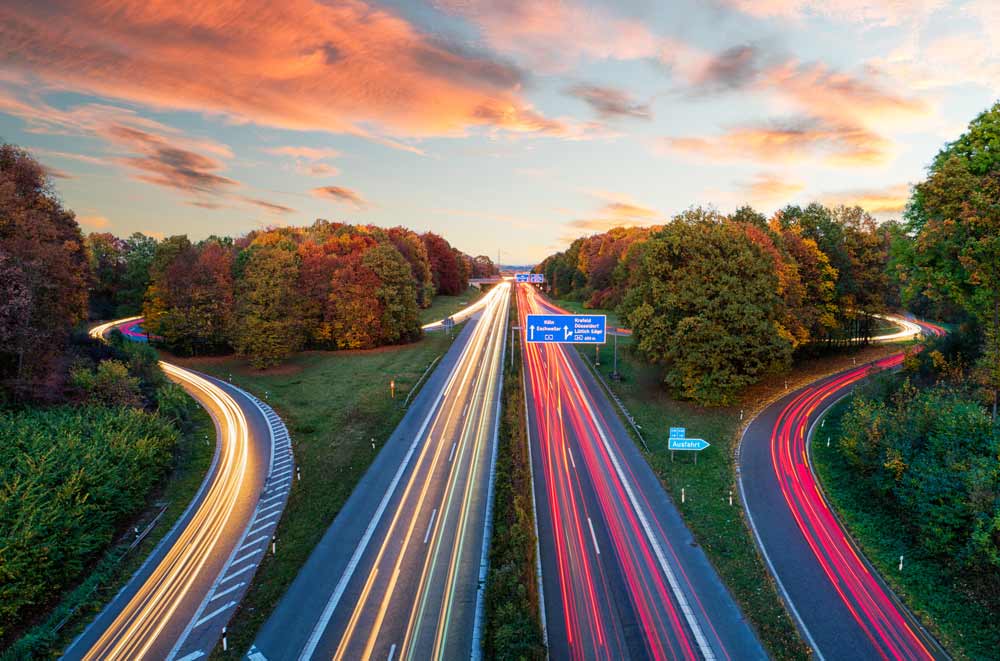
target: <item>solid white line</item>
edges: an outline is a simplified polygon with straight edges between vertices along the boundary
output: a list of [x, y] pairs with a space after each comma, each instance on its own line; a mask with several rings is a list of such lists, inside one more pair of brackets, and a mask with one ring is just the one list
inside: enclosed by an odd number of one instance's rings
[[353, 575], [396, 489], [431, 421], [438, 413], [439, 405], [445, 394], [451, 387], [459, 370], [463, 355], [470, 345], [466, 344], [444, 386], [439, 391], [400, 465], [397, 469], [368, 526], [357, 546], [334, 591], [320, 615], [314, 628], [299, 657], [300, 661], [308, 661], [315, 651], [349, 582]]
[[241, 581], [241, 582], [231, 587], [224, 591], [213, 596], [210, 601], [213, 601], [226, 595], [229, 594], [245, 585], [246, 583], [245, 581]]
[[426, 545], [429, 539], [429, 536], [433, 528], [434, 522], [436, 515], [437, 509], [435, 508], [432, 513], [425, 536], [424, 540], [423, 540]]
[[455, 443], [454, 441], [450, 451], [448, 459], [448, 464], [452, 461], [457, 444], [457, 440]]
[[590, 531], [592, 538], [593, 543], [597, 554], [600, 555], [600, 551], [596, 537], [593, 525], [590, 517], [588, 516], [587, 520]]
[[228, 602], [228, 603], [205, 616], [196, 622], [195, 627], [197, 627], [219, 615], [228, 609], [236, 605], [237, 602], [233, 601]]
[[387, 659], [387, 661], [393, 661], [394, 656], [396, 648], [396, 644], [392, 644]]
[[[676, 600], [687, 622], [706, 661], [714, 661], [715, 655], [705, 636], [700, 624], [696, 618], [680, 585], [673, 570], [667, 562], [665, 554], [659, 541], [654, 534], [645, 512], [641, 507], [613, 449], [602, 425], [596, 423], [598, 418], [591, 404], [589, 397], [584, 396], [582, 400], [586, 406], [591, 419], [595, 421], [595, 426], [607, 453], [637, 516], [658, 561], [667, 579]], [[580, 393], [590, 393], [583, 388], [564, 350], [560, 347], [570, 375]]]

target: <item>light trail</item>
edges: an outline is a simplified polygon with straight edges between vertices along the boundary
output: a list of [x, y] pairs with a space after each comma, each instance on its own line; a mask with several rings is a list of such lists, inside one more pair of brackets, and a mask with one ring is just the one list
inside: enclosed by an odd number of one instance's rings
[[[168, 378], [180, 385], [210, 413], [218, 426], [219, 435], [218, 454], [211, 480], [204, 489], [201, 500], [178, 537], [147, 578], [81, 658], [88, 659], [145, 659], [166, 627], [183, 627], [188, 622], [175, 619], [184, 616], [192, 603], [196, 608], [204, 597], [199, 587], [210, 586], [215, 576], [205, 576], [206, 566], [219, 554], [228, 553], [229, 547], [219, 542], [232, 521], [233, 511], [245, 496], [245, 478], [255, 458], [251, 454], [249, 425], [240, 405], [220, 387], [192, 372], [160, 360], [159, 365]], [[90, 331], [91, 336], [100, 339], [112, 328], [142, 318], [134, 317], [99, 325]]]
[[[807, 597], [795, 575], [806, 560], [800, 557], [774, 564], [770, 557], [788, 547], [789, 539], [773, 521], [781, 514], [769, 506], [757, 505], [756, 495], [748, 498], [742, 480], [750, 479], [759, 485], [761, 476], [741, 471], [741, 488], [756, 536], [796, 617], [819, 656], [843, 657], [848, 651], [857, 655], [858, 645], [870, 645], [867, 655], [890, 660], [920, 660], [940, 657], [939, 647], [864, 560], [826, 501], [811, 464], [809, 443], [816, 423], [831, 406], [850, 393], [853, 387], [873, 374], [899, 367], [907, 355], [902, 352], [821, 380], [798, 391], [769, 409], [777, 412], [774, 422], [757, 430], [759, 417], [747, 430], [743, 444], [764, 441], [767, 434], [770, 468], [788, 514], [800, 532], [821, 573], [845, 610], [845, 617], [859, 634], [848, 649], [845, 634], [820, 636], [821, 619], [837, 615], [826, 613], [818, 620], [815, 610], [805, 611], [795, 606], [796, 597]], [[908, 322], [925, 335], [943, 335], [944, 328], [925, 322]], [[903, 334], [912, 337], [912, 329], [908, 327]], [[798, 589], [793, 595], [786, 584]]]
[[[555, 567], [547, 569], [558, 574], [559, 593], [546, 592], [547, 598], [561, 600], [562, 627], [569, 658], [622, 658], [641, 654], [656, 659], [714, 658], [724, 648], [681, 567], [663, 529], [655, 519], [630, 467], [620, 459], [621, 451], [608, 426], [576, 372], [576, 368], [561, 345], [524, 344], [526, 384], [531, 394], [530, 418], [534, 421], [541, 452], [537, 458], [545, 490], [538, 507], [545, 507], [552, 522]], [[527, 314], [545, 312], [554, 309], [528, 287], [517, 288], [522, 328]], [[599, 531], [603, 531], [607, 541], [599, 541]]]
[[[331, 653], [334, 659], [383, 657], [388, 649], [398, 659], [453, 658], [458, 648], [468, 655], [473, 623], [467, 612], [456, 613], [456, 604], [476, 597], [486, 495], [495, 430], [510, 284], [500, 283], [480, 301], [480, 316], [426, 424], [414, 442], [421, 444], [388, 521], [371, 523], [380, 532], [370, 550], [365, 537], [355, 552], [358, 562], [351, 565], [369, 567], [358, 597], [341, 615], [347, 619]], [[337, 611], [343, 590], [338, 588], [299, 658], [314, 658], [325, 630]], [[346, 574], [341, 580], [345, 587], [352, 579]], [[468, 571], [470, 559], [474, 559], [474, 572]]]

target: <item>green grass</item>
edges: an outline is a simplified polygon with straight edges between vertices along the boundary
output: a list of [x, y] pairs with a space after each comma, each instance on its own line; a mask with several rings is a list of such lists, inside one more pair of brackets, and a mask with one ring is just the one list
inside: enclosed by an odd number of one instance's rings
[[464, 293], [455, 296], [443, 295], [435, 296], [430, 307], [420, 311], [420, 318], [421, 324], [428, 324], [445, 318], [461, 310], [482, 297], [485, 292], [475, 287], [470, 286]]
[[[126, 532], [122, 540], [96, 561], [89, 576], [65, 595], [44, 621], [28, 632], [23, 642], [32, 637], [54, 650], [63, 650], [123, 587], [184, 512], [196, 494], [205, 477], [214, 455], [215, 426], [210, 417], [200, 406], [192, 405], [191, 429], [183, 434], [175, 454], [174, 468], [161, 490], [156, 493], [150, 507], [135, 524], [141, 531], [165, 505], [163, 515], [142, 542], [129, 553], [125, 553], [133, 538]], [[0, 658], [22, 658], [15, 645]]]
[[[292, 357], [284, 366], [268, 371], [253, 371], [244, 362], [233, 358], [183, 361], [187, 365], [227, 379], [231, 373], [235, 384], [263, 398], [266, 392], [268, 401], [282, 417], [290, 431], [297, 465], [301, 467], [301, 481], [295, 481], [277, 532], [279, 553], [265, 557], [243, 602], [228, 627], [229, 653], [223, 653], [217, 645], [213, 658], [236, 658], [250, 647], [256, 633], [296, 575], [376, 455], [404, 415], [403, 402], [431, 362], [446, 352], [455, 334], [431, 333], [415, 344], [364, 351], [306, 352]], [[396, 399], [390, 399], [389, 379], [396, 380]], [[376, 449], [372, 450], [371, 439], [375, 439]]]
[[[611, 381], [614, 341], [600, 347], [600, 367], [595, 368], [618, 396], [639, 425], [649, 449], [643, 454], [680, 511], [690, 529], [753, 626], [770, 655], [776, 659], [801, 659], [809, 657], [809, 649], [801, 639], [758, 552], [741, 510], [735, 481], [734, 452], [741, 426], [739, 407], [723, 408], [705, 408], [672, 398], [661, 385], [659, 368], [648, 365], [631, 353], [632, 337], [618, 337], [618, 369], [622, 377], [621, 381]], [[695, 465], [693, 453], [677, 452], [672, 460], [667, 446], [668, 430], [670, 426], [686, 427], [688, 437], [703, 438], [712, 446], [699, 454]], [[594, 348], [579, 346], [580, 353], [593, 368]], [[573, 311], [583, 310], [581, 305], [557, 300], [559, 305]], [[733, 506], [728, 505], [730, 491], [733, 495]], [[686, 501], [681, 503], [681, 488]], [[609, 324], [615, 323], [609, 313]]]
[[[1000, 646], [1000, 622], [997, 618], [999, 596], [989, 603], [983, 598], [978, 599], [952, 567], [926, 555], [909, 541], [899, 521], [907, 513], [898, 511], [883, 498], [875, 496], [864, 480], [860, 480], [838, 447], [842, 419], [850, 404], [850, 397], [839, 403], [827, 413], [821, 434], [817, 433], [811, 446], [814, 466], [830, 503], [866, 556], [893, 589], [956, 659], [994, 659]], [[899, 555], [904, 555], [904, 569], [900, 573], [898, 566]], [[830, 448], [825, 444], [830, 437]]]

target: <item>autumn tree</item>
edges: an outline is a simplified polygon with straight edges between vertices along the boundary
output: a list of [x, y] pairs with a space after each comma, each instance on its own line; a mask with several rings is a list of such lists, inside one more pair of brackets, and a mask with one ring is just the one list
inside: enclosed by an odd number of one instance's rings
[[242, 268], [242, 277], [236, 286], [237, 302], [232, 332], [233, 345], [238, 355], [247, 358], [252, 366], [260, 369], [276, 365], [302, 346], [304, 339], [302, 325], [302, 312], [296, 287], [299, 276], [299, 257], [294, 244], [279, 237], [267, 237], [249, 246]]
[[710, 211], [696, 209], [680, 215], [673, 222], [652, 233], [639, 247], [638, 272], [619, 309], [633, 330], [638, 350], [647, 358], [664, 366], [664, 381], [684, 396], [706, 404], [730, 403], [740, 388], [756, 381], [768, 370], [787, 366], [791, 358], [792, 343], [779, 332], [784, 313], [773, 264], [739, 227]]
[[165, 240], [157, 246], [151, 269], [151, 282], [143, 310], [147, 329], [151, 334], [160, 337], [165, 347], [182, 355], [198, 355], [223, 351], [227, 348], [233, 304], [233, 249], [219, 240], [207, 240], [195, 246], [184, 236], [175, 236]]
[[435, 289], [437, 294], [454, 295], [461, 294], [468, 286], [468, 274], [459, 253], [443, 238], [431, 232], [420, 235], [427, 252]]
[[394, 227], [387, 231], [388, 238], [410, 265], [412, 277], [415, 283], [417, 302], [420, 308], [426, 308], [430, 306], [436, 291], [435, 284], [430, 265], [428, 253], [426, 246], [418, 234], [404, 227]]
[[55, 377], [55, 363], [64, 350], [71, 329], [87, 317], [88, 264], [83, 238], [73, 213], [64, 209], [54, 192], [42, 166], [25, 151], [9, 144], [0, 145], [0, 377], [7, 388], [28, 396], [43, 394], [46, 383]]

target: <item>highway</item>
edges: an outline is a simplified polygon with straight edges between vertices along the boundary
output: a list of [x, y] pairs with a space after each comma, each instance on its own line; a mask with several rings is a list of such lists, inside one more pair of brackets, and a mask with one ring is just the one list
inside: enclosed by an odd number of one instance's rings
[[[854, 386], [875, 372], [899, 368], [905, 355], [901, 353], [827, 377], [790, 394], [765, 409], [745, 428], [738, 457], [740, 492], [757, 541], [790, 611], [819, 659], [922, 659], [947, 658], [944, 652], [891, 591], [853, 543], [825, 500], [811, 465], [809, 441], [821, 416], [835, 403], [852, 392]], [[939, 335], [945, 332], [940, 327], [918, 321], [922, 333]]]
[[303, 659], [468, 659], [480, 649], [482, 602], [490, 524], [491, 495], [510, 289], [505, 281], [489, 291], [411, 405], [400, 424], [388, 439], [258, 635], [247, 657], [255, 661]]
[[[627, 433], [597, 381], [573, 347], [524, 343], [526, 402], [539, 540], [544, 620], [551, 659], [763, 659], [767, 656], [732, 598], [700, 549], [657, 479]], [[562, 312], [542, 299], [533, 287], [518, 286], [517, 297], [522, 329], [527, 313]]]
[[[64, 653], [66, 659], [184, 659], [188, 661], [207, 655], [213, 648], [265, 552], [287, 496], [290, 478], [282, 479], [280, 463], [290, 467], [287, 433], [271, 409], [230, 385], [162, 361], [160, 365], [168, 378], [181, 385], [213, 418], [217, 432], [216, 453], [205, 480], [189, 507], [128, 583]], [[114, 327], [137, 321], [132, 318], [95, 326], [90, 335], [101, 338]], [[263, 497], [269, 500], [266, 514], [260, 504]]]

